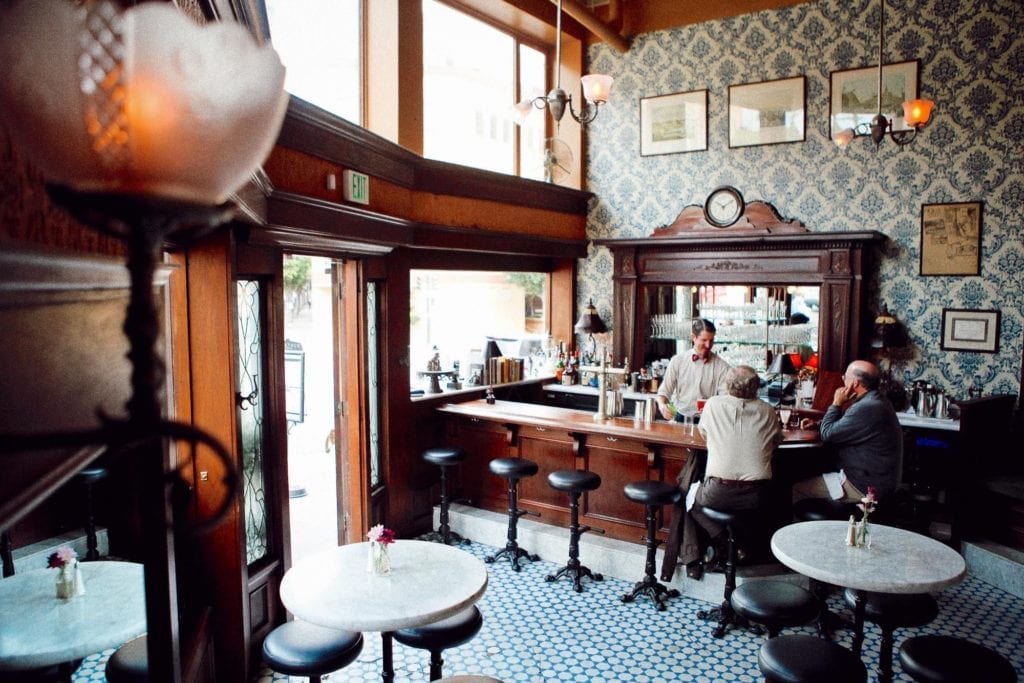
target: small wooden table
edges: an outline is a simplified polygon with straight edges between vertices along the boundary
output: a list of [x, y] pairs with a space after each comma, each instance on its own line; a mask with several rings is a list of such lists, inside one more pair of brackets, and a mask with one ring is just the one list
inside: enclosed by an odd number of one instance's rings
[[[146, 613], [142, 564], [124, 562], [97, 561], [80, 563], [86, 594], [67, 600], [55, 598], [56, 569], [41, 569], [20, 573], [0, 581], [0, 671], [23, 671], [71, 662], [108, 648], [115, 647], [146, 632]], [[66, 667], [66, 677], [70, 680], [70, 667]]]
[[484, 593], [489, 578], [483, 562], [469, 553], [447, 545], [415, 540], [398, 540], [389, 547], [392, 569], [390, 574], [381, 576], [366, 572], [369, 544], [365, 542], [340, 546], [302, 560], [285, 574], [280, 587], [281, 601], [296, 617], [317, 625], [343, 630], [381, 632], [383, 649], [382, 681], [393, 681], [392, 635], [395, 630], [423, 625], [449, 617], [474, 604]]
[[866, 591], [886, 593], [913, 594], [934, 592], [959, 582], [967, 575], [964, 558], [949, 546], [923, 535], [897, 528], [874, 524], [870, 525], [871, 547], [852, 547], [845, 544], [848, 521], [811, 521], [788, 525], [776, 531], [771, 540], [772, 551], [778, 560], [798, 573], [823, 582], [854, 589], [856, 593], [853, 650], [859, 653], [862, 646]]

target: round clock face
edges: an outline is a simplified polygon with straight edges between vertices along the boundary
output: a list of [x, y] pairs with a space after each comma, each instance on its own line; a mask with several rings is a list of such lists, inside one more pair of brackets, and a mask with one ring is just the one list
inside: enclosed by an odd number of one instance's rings
[[712, 191], [705, 202], [704, 213], [707, 222], [718, 227], [726, 227], [735, 223], [743, 213], [745, 207], [743, 198], [738, 190], [730, 186], [723, 186]]

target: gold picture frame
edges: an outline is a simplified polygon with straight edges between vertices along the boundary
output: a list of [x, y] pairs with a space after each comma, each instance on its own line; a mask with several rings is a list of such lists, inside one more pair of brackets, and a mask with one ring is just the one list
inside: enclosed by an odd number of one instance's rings
[[920, 276], [980, 276], [982, 202], [977, 202], [923, 204], [921, 210], [920, 265]]

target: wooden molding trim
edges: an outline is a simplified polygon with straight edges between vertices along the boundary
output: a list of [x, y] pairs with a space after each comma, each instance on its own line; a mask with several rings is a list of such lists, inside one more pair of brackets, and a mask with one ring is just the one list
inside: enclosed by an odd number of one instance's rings
[[420, 223], [285, 191], [273, 191], [268, 203], [268, 226], [252, 228], [248, 241], [259, 244], [273, 244], [292, 249], [311, 249], [367, 255], [385, 254], [397, 247], [408, 247], [413, 249], [479, 252], [552, 258], [583, 258], [586, 254], [586, 245], [584, 241]]
[[388, 140], [293, 96], [278, 140], [278, 144], [416, 191], [501, 202], [515, 206], [526, 206], [585, 216], [592, 193], [533, 180], [423, 158]]

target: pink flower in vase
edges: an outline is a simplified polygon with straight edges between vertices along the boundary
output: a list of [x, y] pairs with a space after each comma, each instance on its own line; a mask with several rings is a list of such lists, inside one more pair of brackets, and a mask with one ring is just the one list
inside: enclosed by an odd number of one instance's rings
[[379, 524], [372, 527], [371, 528], [367, 535], [369, 541], [381, 544], [382, 545], [389, 545], [395, 541], [395, 532], [391, 529], [384, 527], [383, 524]]
[[60, 568], [65, 566], [77, 559], [77, 554], [75, 550], [68, 546], [60, 546], [57, 551], [53, 553], [48, 557], [47, 564], [47, 568]]

